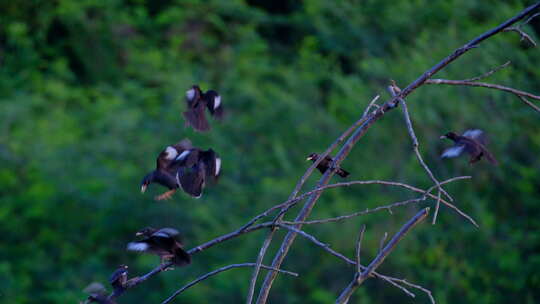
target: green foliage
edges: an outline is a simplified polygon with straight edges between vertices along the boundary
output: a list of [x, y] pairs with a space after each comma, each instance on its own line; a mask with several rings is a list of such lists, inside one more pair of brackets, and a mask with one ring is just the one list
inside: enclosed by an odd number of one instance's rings
[[[0, 3], [0, 225], [3, 246], [0, 255], [0, 303], [75, 303], [85, 297], [81, 289], [94, 280], [104, 282], [119, 263], [128, 263], [132, 276], [144, 273], [159, 263], [157, 257], [136, 255], [123, 249], [142, 226], [173, 226], [182, 230], [188, 248], [235, 229], [258, 212], [284, 200], [307, 166], [304, 160], [307, 154], [322, 150], [356, 118], [375, 94], [389, 98], [384, 89], [391, 79], [404, 86], [463, 43], [519, 12], [529, 1], [407, 1], [299, 1], [62, 0], [58, 1], [4, 1]], [[477, 229], [443, 206], [436, 226], [424, 224], [411, 233], [380, 269], [432, 289], [438, 303], [532, 303], [538, 299], [540, 260], [540, 187], [540, 127], [537, 115], [514, 96], [481, 88], [424, 86], [407, 99], [424, 158], [441, 180], [457, 175], [473, 175], [472, 181], [447, 186], [457, 205], [475, 218], [482, 228]], [[223, 156], [223, 175], [218, 186], [206, 188], [205, 196], [198, 201], [178, 193], [172, 201], [155, 203], [150, 198], [162, 190], [153, 185], [145, 196], [138, 193], [140, 178], [155, 165], [155, 157], [163, 147], [186, 137], [202, 148], [211, 147]], [[414, 157], [399, 109], [389, 114], [368, 132], [343, 165], [354, 179], [378, 179], [402, 181], [425, 188], [431, 182]], [[274, 303], [329, 303], [352, 277], [353, 270], [304, 240], [297, 240], [283, 268], [301, 273], [301, 279], [279, 276], [270, 299]], [[458, 80], [476, 76], [510, 60], [512, 65], [487, 80], [538, 94], [540, 51], [520, 41], [515, 33], [505, 33], [490, 39], [436, 76]], [[182, 285], [201, 274], [227, 264], [254, 261], [264, 234], [262, 230], [195, 255], [193, 265], [161, 274], [119, 298], [119, 303], [158, 303]], [[392, 214], [373, 214], [346, 222], [305, 228], [350, 257], [360, 224], [368, 225], [362, 255], [365, 262], [374, 256], [383, 232], [394, 233], [416, 209], [429, 203], [394, 210]], [[340, 215], [411, 197], [409, 192], [381, 186], [360, 186], [326, 191], [312, 214], [313, 219]], [[437, 156], [448, 143], [439, 142], [438, 136], [450, 130], [461, 131], [470, 127], [484, 128], [492, 137], [490, 147], [502, 165], [494, 167], [481, 163], [471, 168], [464, 159], [441, 161]], [[214, 122], [211, 133], [199, 134], [183, 127], [184, 91], [193, 83], [220, 91], [228, 114], [223, 123]], [[251, 270], [237, 269], [216, 276], [182, 294], [177, 303], [238, 303], [244, 299]], [[361, 303], [389, 303], [411, 301], [400, 291], [378, 280], [369, 280], [353, 299]], [[524, 29], [537, 39], [540, 27], [537, 19]], [[429, 302], [420, 292], [415, 302]], [[314, 185], [318, 171], [307, 185]]]

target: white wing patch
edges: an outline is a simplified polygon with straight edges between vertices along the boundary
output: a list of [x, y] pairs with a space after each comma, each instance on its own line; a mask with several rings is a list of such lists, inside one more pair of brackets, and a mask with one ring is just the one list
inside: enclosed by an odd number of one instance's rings
[[482, 135], [483, 131], [479, 129], [470, 129], [472, 130], [468, 130], [463, 133], [463, 136], [475, 139], [479, 138]]
[[186, 90], [186, 95], [187, 99], [191, 101], [195, 96], [195, 91], [193, 88], [191, 89], [187, 91]]
[[167, 160], [171, 160], [175, 158], [178, 154], [177, 150], [173, 147], [172, 146], [168, 146], [165, 151], [167, 155], [166, 158]]
[[451, 158], [459, 156], [463, 151], [465, 147], [464, 145], [459, 145], [461, 146], [457, 146], [446, 149], [442, 155], [441, 154], [441, 158]]
[[218, 94], [214, 99], [214, 104], [213, 108], [214, 110], [218, 108], [220, 106], [221, 102], [221, 98]]
[[221, 160], [220, 158], [216, 158], [215, 161], [215, 176], [218, 176], [220, 171], [221, 165]]
[[149, 247], [148, 244], [141, 242], [129, 242], [127, 246], [127, 250], [136, 251], [146, 251], [148, 248]]
[[176, 159], [176, 161], [180, 161], [185, 159], [190, 153], [190, 151], [188, 150], [186, 150], [182, 152]]

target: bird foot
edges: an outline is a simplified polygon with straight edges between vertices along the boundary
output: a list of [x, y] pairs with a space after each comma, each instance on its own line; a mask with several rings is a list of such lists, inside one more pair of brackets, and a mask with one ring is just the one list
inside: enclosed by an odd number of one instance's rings
[[156, 201], [167, 200], [171, 199], [173, 195], [176, 191], [176, 189], [174, 189], [169, 191], [168, 191], [160, 195], [155, 197], [155, 199]]

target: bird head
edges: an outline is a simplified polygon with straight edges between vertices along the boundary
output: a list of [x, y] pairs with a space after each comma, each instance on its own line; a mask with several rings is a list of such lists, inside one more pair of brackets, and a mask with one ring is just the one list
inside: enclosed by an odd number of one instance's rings
[[457, 139], [458, 135], [454, 132], [449, 132], [444, 135], [440, 136], [440, 139], [447, 139], [445, 138], [453, 140]]
[[136, 232], [136, 236], [149, 236], [153, 234], [153, 233], [157, 231], [157, 229], [150, 227], [146, 227]]
[[311, 161], [316, 160], [317, 160], [319, 156], [318, 155], [317, 153], [311, 153], [306, 159], [306, 161], [313, 160]]
[[141, 193], [145, 193], [149, 184], [151, 184], [154, 180], [154, 174], [153, 172], [146, 175], [141, 182]]

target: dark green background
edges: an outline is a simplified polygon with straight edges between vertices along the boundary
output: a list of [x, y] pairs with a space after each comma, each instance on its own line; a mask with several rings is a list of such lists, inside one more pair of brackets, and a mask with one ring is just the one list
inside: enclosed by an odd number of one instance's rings
[[[309, 164], [303, 161], [308, 153], [322, 151], [357, 118], [375, 94], [388, 98], [385, 88], [391, 78], [403, 87], [463, 43], [516, 14], [534, 1], [406, 0], [333, 1], [145, 0], [0, 1], [0, 303], [74, 303], [85, 298], [82, 289], [92, 281], [105, 282], [119, 263], [129, 264], [131, 275], [143, 274], [158, 264], [158, 257], [139, 255], [123, 250], [137, 229], [148, 225], [177, 227], [183, 232], [188, 249], [237, 228], [254, 215], [284, 200]], [[440, 180], [459, 175], [473, 175], [472, 181], [460, 181], [447, 187], [459, 206], [479, 222], [479, 230], [447, 208], [442, 208], [437, 225], [423, 223], [401, 243], [379, 271], [409, 280], [432, 290], [439, 303], [533, 303], [539, 299], [540, 271], [540, 132], [539, 115], [511, 94], [481, 88], [424, 86], [408, 97], [409, 107], [424, 157]], [[139, 193], [140, 178], [155, 166], [155, 158], [163, 147], [188, 136], [197, 146], [216, 149], [224, 159], [222, 180], [197, 201], [179, 192], [171, 202], [153, 202], [152, 197], [164, 189], [153, 185], [145, 195]], [[342, 165], [352, 173], [349, 179], [380, 179], [406, 182], [428, 188], [431, 182], [416, 160], [399, 110], [389, 113], [366, 134]], [[353, 276], [353, 269], [303, 239], [297, 239], [283, 267], [301, 274], [299, 279], [280, 275], [271, 293], [270, 303], [331, 303]], [[476, 76], [510, 60], [513, 64], [487, 80], [540, 94], [540, 50], [520, 41], [516, 33], [502, 33], [480, 45], [436, 76], [456, 80]], [[258, 231], [195, 255], [191, 266], [163, 273], [119, 298], [119, 303], [159, 303], [176, 289], [201, 274], [230, 263], [253, 262], [266, 232]], [[375, 256], [383, 232], [393, 233], [422, 206], [432, 206], [433, 201], [357, 218], [349, 221], [304, 228], [351, 258], [359, 226], [367, 224], [363, 255], [364, 262]], [[336, 216], [416, 196], [400, 189], [374, 185], [328, 190], [319, 201], [311, 218]], [[228, 115], [222, 124], [212, 121], [213, 131], [201, 135], [183, 127], [184, 91], [195, 83], [220, 91]], [[501, 163], [497, 168], [483, 162], [470, 167], [465, 158], [441, 161], [437, 155], [450, 144], [437, 138], [451, 129], [460, 132], [469, 127], [481, 128], [491, 135], [490, 148]], [[237, 269], [216, 276], [182, 294], [175, 303], [236, 303], [244, 301], [251, 269]], [[380, 280], [370, 279], [353, 297], [352, 303], [429, 303], [420, 291], [415, 300]], [[540, 18], [523, 28], [534, 38], [540, 33]], [[306, 186], [312, 186], [319, 177], [318, 171]]]

